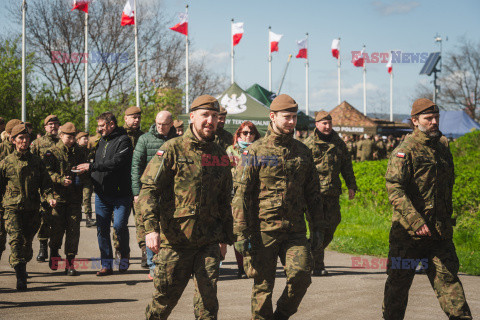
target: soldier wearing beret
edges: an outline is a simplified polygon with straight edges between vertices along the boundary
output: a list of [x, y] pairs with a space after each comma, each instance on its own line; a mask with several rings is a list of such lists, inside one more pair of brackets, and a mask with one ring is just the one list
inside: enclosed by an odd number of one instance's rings
[[[83, 190], [83, 195], [82, 206], [85, 214], [86, 220], [86, 227], [88, 228], [96, 226], [96, 222], [92, 217], [92, 208], [91, 199], [93, 192], [93, 186], [90, 178], [88, 175], [84, 177]], [[79, 132], [76, 136], [76, 142], [79, 149], [84, 155], [88, 162], [93, 159], [93, 155], [89, 147], [89, 134], [86, 132]]]
[[322, 197], [323, 209], [328, 226], [324, 231], [324, 237], [323, 246], [313, 251], [314, 265], [313, 275], [320, 276], [325, 276], [329, 273], [325, 270], [324, 257], [324, 250], [333, 239], [335, 231], [341, 220], [341, 216], [339, 198], [342, 192], [342, 184], [340, 178], [340, 173], [345, 181], [347, 186], [350, 200], [354, 199], [357, 186], [349, 152], [345, 143], [333, 129], [331, 115], [325, 111], [321, 111], [316, 114], [314, 135], [306, 139], [305, 143], [312, 152], [317, 172], [320, 182], [320, 192]]
[[[32, 154], [36, 155], [43, 159], [45, 152], [55, 146], [59, 142], [58, 133], [60, 122], [56, 115], [49, 115], [44, 120], [44, 127], [46, 134], [40, 138], [36, 139], [30, 146]], [[37, 237], [40, 242], [40, 248], [39, 253], [36, 258], [38, 262], [45, 262], [48, 258], [48, 241], [51, 230], [50, 222], [51, 214], [51, 210], [46, 201], [42, 201], [41, 214], [41, 222]]]
[[226, 121], [227, 111], [224, 107], [220, 106], [220, 110], [218, 118], [218, 123], [216, 133], [215, 142], [218, 143], [225, 151], [233, 142], [233, 135], [229, 132], [224, 129], [225, 121]]
[[443, 310], [450, 319], [473, 319], [467, 303], [462, 285], [458, 277], [459, 262], [452, 239], [454, 220], [452, 216], [452, 193], [454, 182], [454, 165], [452, 156], [448, 146], [442, 142], [442, 134], [439, 130], [439, 109], [432, 101], [423, 98], [416, 100], [413, 104], [411, 113], [414, 130], [394, 151], [390, 157], [385, 178], [388, 195], [394, 209], [389, 241], [390, 245], [383, 305], [383, 319], [403, 319], [407, 305], [408, 293], [420, 260]]
[[17, 281], [17, 290], [22, 291], [27, 289], [27, 280], [26, 265], [31, 259], [33, 255], [32, 242], [40, 223], [39, 209], [40, 205], [40, 193], [52, 208], [56, 205], [53, 195], [52, 183], [45, 167], [41, 159], [29, 151], [29, 136], [25, 124], [18, 124], [11, 130], [11, 138], [16, 150], [0, 162], [0, 192], [6, 223], [6, 227], [10, 240], [11, 252], [9, 260], [11, 265], [15, 270]]
[[52, 211], [51, 227], [52, 226], [49, 245], [50, 249], [49, 267], [53, 270], [58, 270], [60, 259], [59, 250], [62, 245], [63, 236], [65, 235], [65, 242], [64, 251], [66, 256], [65, 273], [72, 277], [77, 274], [74, 265], [74, 259], [77, 254], [80, 235], [81, 207], [82, 203], [82, 187], [84, 175], [75, 173], [76, 166], [87, 161], [85, 153], [81, 151], [76, 143], [75, 137], [77, 132], [73, 123], [69, 122], [60, 127], [59, 142], [44, 154], [44, 162], [52, 180], [54, 188], [54, 196], [57, 202], [57, 206]]
[[138, 201], [144, 220], [147, 247], [156, 253], [154, 260], [156, 267], [154, 275], [155, 294], [146, 309], [146, 319], [167, 319], [193, 274], [196, 288], [194, 298], [194, 311], [196, 319], [217, 319], [218, 308], [217, 285], [221, 256], [219, 243], [233, 244], [232, 217], [230, 202], [232, 196], [224, 191], [232, 189], [232, 179], [229, 159], [225, 151], [214, 141], [219, 109], [218, 101], [213, 96], [203, 95], [193, 100], [190, 116], [191, 124], [183, 136], [166, 141], [149, 163], [141, 179], [142, 185]]
[[[235, 248], [244, 256], [244, 265], [247, 276], [254, 279], [252, 294], [252, 319], [287, 319], [296, 312], [311, 282], [312, 261], [311, 248], [306, 238], [306, 226], [304, 215], [305, 211], [312, 226], [312, 238], [311, 245], [315, 250], [323, 244], [322, 230], [326, 227], [320, 193], [320, 184], [311, 151], [302, 143], [293, 137], [297, 119], [298, 104], [289, 95], [281, 94], [274, 99], [270, 107], [270, 123], [266, 135], [253, 143], [242, 154], [242, 161], [235, 169], [235, 193], [232, 204], [234, 220], [234, 232], [236, 236]], [[276, 311], [272, 307], [272, 292], [274, 286], [278, 256], [285, 263], [286, 287], [278, 301]]]
[[184, 133], [184, 122], [180, 120], [174, 120], [174, 121], [173, 125], [176, 130], [176, 132], [178, 136], [182, 136]]

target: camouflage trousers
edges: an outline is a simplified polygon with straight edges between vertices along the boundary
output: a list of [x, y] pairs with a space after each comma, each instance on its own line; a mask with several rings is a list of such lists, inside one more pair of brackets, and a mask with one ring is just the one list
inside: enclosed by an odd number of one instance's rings
[[83, 186], [83, 199], [82, 204], [83, 210], [86, 215], [89, 214], [91, 215], [93, 213], [92, 208], [92, 202], [93, 186], [89, 183]]
[[329, 226], [324, 231], [324, 239], [322, 247], [312, 252], [313, 256], [314, 264], [314, 269], [323, 269], [325, 266], [324, 262], [325, 248], [330, 244], [333, 239], [336, 229], [341, 221], [341, 216], [339, 200], [339, 196], [322, 196], [323, 208], [327, 222]]
[[138, 207], [139, 203], [134, 203], [133, 209], [134, 209], [133, 213], [134, 213], [135, 220], [136, 234], [137, 242], [140, 248], [146, 247], [145, 246], [145, 237], [146, 237], [144, 224], [143, 220], [143, 216], [142, 216]]
[[217, 297], [217, 283], [219, 276], [219, 267], [221, 255], [218, 244], [212, 244], [196, 249], [182, 249], [176, 250], [172, 248], [161, 248], [158, 254], [155, 255], [153, 260], [156, 265], [154, 279], [155, 293], [154, 291], [153, 299], [146, 308], [146, 319], [167, 319], [173, 309], [176, 305], [189, 281], [193, 273], [194, 277], [195, 291], [193, 299], [195, 319], [217, 319], [217, 315], [219, 307]]
[[51, 231], [51, 212], [52, 214], [51, 208], [48, 203], [42, 203], [42, 205], [40, 209], [40, 226], [38, 230], [38, 234], [37, 236], [40, 241], [49, 239]]
[[278, 256], [285, 262], [286, 284], [284, 291], [277, 302], [277, 310], [286, 317], [293, 315], [297, 310], [311, 282], [311, 266], [312, 266], [310, 246], [304, 233], [265, 232], [261, 232], [262, 243], [253, 255], [246, 255], [244, 258], [244, 265], [245, 271], [248, 277], [253, 277], [254, 281], [252, 292], [251, 307], [252, 319], [256, 319], [269, 320], [273, 318], [272, 293], [274, 287]]
[[9, 261], [11, 266], [13, 268], [19, 264], [29, 262], [32, 258], [33, 254], [32, 243], [40, 224], [40, 216], [38, 211], [31, 211], [11, 210], [7, 209], [4, 214], [6, 229], [9, 236], [9, 242], [11, 249]]
[[0, 257], [5, 250], [6, 248], [7, 233], [5, 228], [5, 224], [4, 213], [2, 212], [0, 212]]
[[80, 235], [80, 224], [82, 217], [81, 204], [70, 203], [57, 203], [57, 206], [52, 210], [51, 227], [51, 232], [49, 246], [52, 249], [61, 249], [63, 237], [65, 234], [65, 245], [64, 249], [65, 255], [77, 255]]
[[[387, 271], [388, 277], [385, 285], [383, 307], [383, 318], [389, 320], [404, 319], [405, 311], [407, 306], [409, 290], [415, 275], [415, 268], [419, 260], [422, 261], [422, 267], [426, 268], [426, 273], [431, 285], [435, 292], [439, 301], [441, 307], [450, 319], [472, 319], [471, 313], [465, 297], [463, 287], [457, 275], [459, 267], [459, 262], [456, 254], [455, 247], [452, 240], [433, 240], [429, 239], [421, 240], [399, 240], [393, 239], [390, 235], [390, 242], [389, 257], [387, 267]], [[411, 261], [418, 261], [412, 265]]]

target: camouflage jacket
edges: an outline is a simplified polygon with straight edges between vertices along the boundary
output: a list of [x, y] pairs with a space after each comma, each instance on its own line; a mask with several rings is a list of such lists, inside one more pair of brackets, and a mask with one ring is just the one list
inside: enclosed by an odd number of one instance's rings
[[357, 145], [357, 154], [360, 161], [374, 160], [373, 159], [373, 154], [375, 151], [375, 142], [370, 139], [365, 139], [360, 141], [359, 141]]
[[385, 159], [386, 159], [387, 153], [386, 146], [383, 140], [379, 140], [375, 142], [375, 149], [374, 158], [378, 160]]
[[58, 136], [54, 136], [50, 133], [46, 133], [45, 135], [37, 139], [32, 143], [30, 147], [31, 153], [40, 157], [43, 158], [44, 153], [55, 146], [58, 142], [59, 140]]
[[33, 211], [38, 210], [40, 205], [40, 191], [47, 200], [53, 199], [53, 193], [52, 182], [43, 162], [38, 156], [30, 154], [30, 150], [23, 154], [15, 151], [0, 162], [0, 189], [2, 197], [2, 206], [6, 209]]
[[183, 136], [166, 141], [149, 163], [141, 178], [142, 187], [138, 199], [140, 211], [143, 216], [146, 234], [153, 232], [160, 232], [161, 246], [196, 248], [213, 243], [233, 243], [231, 202], [232, 178], [229, 159], [226, 153], [214, 142], [199, 141], [189, 128]]
[[215, 138], [215, 142], [218, 144], [225, 150], [230, 146], [233, 144], [233, 135], [229, 132], [222, 128], [217, 128]]
[[128, 136], [132, 142], [133, 147], [134, 149], [136, 145], [140, 136], [144, 134], [144, 132], [139, 129], [133, 129], [129, 127], [126, 126], [124, 127], [126, 131]]
[[314, 130], [314, 135], [308, 138], [305, 142], [312, 152], [316, 168], [319, 176], [320, 184], [320, 191], [322, 195], [333, 196], [339, 196], [342, 192], [342, 184], [339, 175], [341, 173], [346, 183], [347, 188], [356, 190], [357, 188], [356, 182], [351, 161], [350, 154], [345, 143], [334, 130], [329, 137], [320, 138], [317, 129]]
[[287, 135], [276, 133], [270, 123], [266, 136], [256, 141], [242, 153], [242, 159], [235, 169], [235, 194], [232, 202], [234, 221], [234, 232], [238, 240], [256, 234], [260, 231], [306, 232], [304, 213], [307, 212], [307, 216], [312, 223], [313, 228], [326, 227], [320, 194], [320, 185], [318, 175], [315, 168], [311, 151], [302, 143], [294, 139], [292, 134]]
[[452, 193], [454, 182], [454, 168], [453, 159], [449, 149], [439, 138], [431, 138], [416, 128], [413, 134], [407, 136], [403, 142], [396, 148], [390, 157], [385, 178], [389, 199], [395, 209], [392, 218], [392, 235], [400, 237], [411, 237], [415, 239], [419, 239], [415, 232], [426, 223], [434, 238], [442, 238], [451, 239], [453, 234], [452, 205]]
[[14, 152], [15, 148], [14, 144], [8, 139], [0, 143], [0, 161], [7, 157], [9, 155]]
[[357, 150], [356, 143], [352, 141], [348, 141], [346, 144], [349, 154], [351, 161], [355, 161], [356, 159]]
[[[54, 188], [55, 199], [59, 202], [66, 202], [80, 204], [82, 201], [83, 196], [82, 191], [82, 186], [88, 175], [84, 174], [78, 176], [74, 173], [71, 172], [72, 168], [87, 161], [86, 155], [76, 144], [71, 148], [69, 148], [60, 140], [55, 147], [45, 152], [43, 160], [50, 175]], [[63, 186], [63, 181], [69, 176], [73, 183], [67, 187]]]

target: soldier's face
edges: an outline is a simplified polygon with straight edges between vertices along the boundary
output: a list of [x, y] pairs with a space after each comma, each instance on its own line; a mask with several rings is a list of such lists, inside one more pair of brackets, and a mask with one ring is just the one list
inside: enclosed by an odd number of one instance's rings
[[285, 134], [289, 134], [293, 133], [294, 130], [297, 122], [297, 112], [279, 111], [277, 112], [270, 112], [270, 118], [273, 124], [277, 130], [281, 133]]
[[210, 140], [214, 138], [215, 132], [217, 128], [218, 120], [218, 112], [213, 110], [199, 109], [201, 110], [196, 110], [190, 113], [190, 117], [192, 124], [194, 132], [200, 140]]
[[182, 136], [184, 134], [184, 130], [183, 127], [178, 127], [180, 128], [176, 128], [176, 131], [177, 135]]
[[71, 147], [75, 144], [75, 136], [73, 135], [61, 133], [60, 136], [60, 138], [65, 145], [70, 148]]
[[125, 122], [126, 126], [133, 129], [137, 129], [140, 127], [141, 119], [141, 114], [136, 114], [132, 115], [129, 115], [124, 117]]
[[85, 136], [81, 137], [81, 138], [77, 140], [77, 144], [80, 146], [87, 146], [88, 144], [88, 137], [86, 136]]
[[437, 113], [433, 113], [431, 114], [425, 114], [419, 115], [418, 119], [412, 118], [412, 120], [413, 124], [419, 128], [419, 130], [423, 132], [432, 137], [438, 136], [439, 132], [439, 114]]
[[16, 150], [19, 152], [24, 152], [28, 150], [29, 146], [30, 139], [29, 134], [25, 133], [26, 134], [20, 134], [15, 137], [12, 141], [15, 146]]
[[323, 134], [325, 135], [329, 135], [332, 131], [332, 121], [330, 120], [320, 120], [322, 121], [317, 121], [315, 124], [318, 131]]
[[52, 134], [52, 135], [56, 135], [58, 134], [58, 130], [60, 125], [58, 121], [49, 121], [44, 127], [46, 132]]
[[224, 128], [225, 120], [226, 120], [226, 116], [224, 115], [219, 115], [218, 118], [218, 122], [217, 127], [220, 128]]

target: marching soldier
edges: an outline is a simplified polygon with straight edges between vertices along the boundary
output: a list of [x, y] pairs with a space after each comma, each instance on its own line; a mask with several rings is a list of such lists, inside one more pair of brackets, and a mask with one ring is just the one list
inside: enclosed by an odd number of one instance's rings
[[224, 107], [220, 106], [220, 110], [218, 118], [218, 122], [215, 140], [216, 144], [217, 142], [225, 151], [233, 142], [233, 135], [229, 132], [224, 129], [225, 122], [227, 113], [227, 111]]

